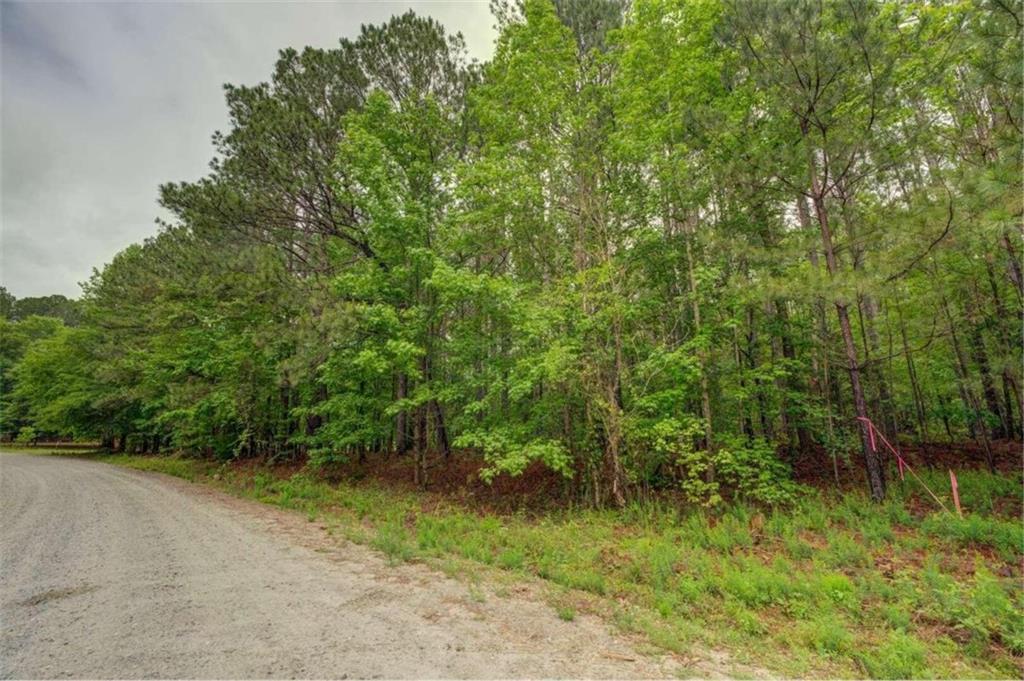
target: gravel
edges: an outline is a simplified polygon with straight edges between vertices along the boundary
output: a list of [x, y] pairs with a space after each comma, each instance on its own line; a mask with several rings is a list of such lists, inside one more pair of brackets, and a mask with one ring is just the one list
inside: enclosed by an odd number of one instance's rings
[[[390, 566], [373, 550], [334, 538], [301, 515], [228, 496], [203, 485], [85, 460], [55, 457], [2, 454], [0, 466], [0, 677], [13, 678], [643, 678], [675, 676], [680, 670], [676, 659], [646, 657], [599, 619], [586, 615], [565, 623], [526, 586], [504, 596], [471, 594], [467, 586], [421, 565]], [[697, 669], [699, 675], [715, 674], [716, 669]]]

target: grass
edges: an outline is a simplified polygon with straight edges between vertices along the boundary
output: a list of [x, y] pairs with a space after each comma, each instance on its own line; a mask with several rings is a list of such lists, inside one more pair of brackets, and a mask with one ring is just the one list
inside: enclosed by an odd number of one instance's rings
[[[395, 563], [420, 559], [456, 573], [459, 565], [511, 580], [540, 577], [556, 591], [555, 613], [568, 622], [584, 610], [608, 616], [623, 628], [641, 633], [660, 648], [686, 653], [694, 644], [724, 650], [735, 660], [788, 676], [900, 678], [942, 677], [1021, 678], [1024, 655], [1024, 597], [1020, 588], [1024, 535], [1021, 523], [1021, 477], [999, 477], [977, 470], [959, 474], [965, 518], [925, 510], [929, 500], [897, 485], [887, 503], [874, 505], [860, 492], [810, 494], [794, 507], [771, 512], [738, 505], [716, 514], [657, 505], [635, 506], [619, 511], [573, 510], [538, 517], [482, 515], [448, 501], [384, 488], [370, 480], [330, 484], [305, 471], [283, 477], [271, 471], [223, 466], [187, 459], [98, 454], [97, 460], [211, 483], [231, 492], [328, 520], [346, 538], [373, 546]], [[942, 473], [925, 471], [929, 485], [941, 490]]]

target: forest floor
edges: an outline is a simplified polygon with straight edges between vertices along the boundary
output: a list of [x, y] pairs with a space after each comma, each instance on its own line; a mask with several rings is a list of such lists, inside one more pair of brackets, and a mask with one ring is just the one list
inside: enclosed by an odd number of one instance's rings
[[808, 489], [795, 506], [771, 511], [733, 502], [716, 511], [687, 508], [679, 499], [666, 495], [619, 510], [593, 510], [559, 505], [561, 480], [538, 471], [487, 486], [476, 480], [472, 461], [455, 460], [432, 478], [432, 492], [420, 494], [409, 483], [408, 462], [400, 459], [314, 472], [299, 464], [268, 465], [250, 461], [219, 464], [176, 457], [92, 454], [92, 458], [134, 468], [163, 472], [298, 512], [333, 534], [380, 551], [391, 564], [420, 563], [440, 569], [476, 590], [511, 593], [522, 583], [537, 583], [559, 618], [569, 622], [596, 615], [678, 657], [681, 674], [708, 675], [713, 667], [733, 676], [760, 676], [759, 669], [783, 676], [905, 678], [1021, 678], [1024, 671], [1024, 533], [1019, 442], [999, 444], [999, 475], [977, 468], [978, 453], [970, 446], [908, 448], [907, 456], [925, 483], [951, 508], [947, 467], [956, 467], [964, 516], [943, 512], [913, 479], [891, 481], [888, 501], [870, 504], [849, 465], [839, 465], [842, 488], [832, 484], [833, 466], [796, 462], [794, 468]]

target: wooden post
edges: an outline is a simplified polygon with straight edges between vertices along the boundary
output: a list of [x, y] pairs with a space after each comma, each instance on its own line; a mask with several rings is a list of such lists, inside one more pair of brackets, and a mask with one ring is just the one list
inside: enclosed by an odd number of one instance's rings
[[958, 486], [957, 479], [954, 472], [950, 469], [949, 471], [951, 483], [951, 487], [954, 504], [959, 517], [963, 517], [958, 490]]

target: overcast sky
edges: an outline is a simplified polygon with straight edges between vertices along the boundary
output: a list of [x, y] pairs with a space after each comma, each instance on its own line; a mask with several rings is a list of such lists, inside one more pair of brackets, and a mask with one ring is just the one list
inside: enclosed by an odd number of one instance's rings
[[463, 32], [472, 58], [489, 59], [494, 33], [487, 1], [449, 2], [335, 2], [21, 3], [0, 3], [2, 46], [0, 53], [0, 152], [2, 156], [0, 248], [0, 282], [17, 297], [58, 293], [77, 298], [80, 283], [121, 249], [156, 232], [157, 186], [163, 182], [195, 179], [205, 174], [212, 152], [209, 135], [227, 124], [221, 87], [223, 83], [250, 84], [268, 79], [279, 48], [333, 47], [340, 38], [357, 35], [361, 23], [379, 23], [410, 8], [440, 20], [449, 30]]

